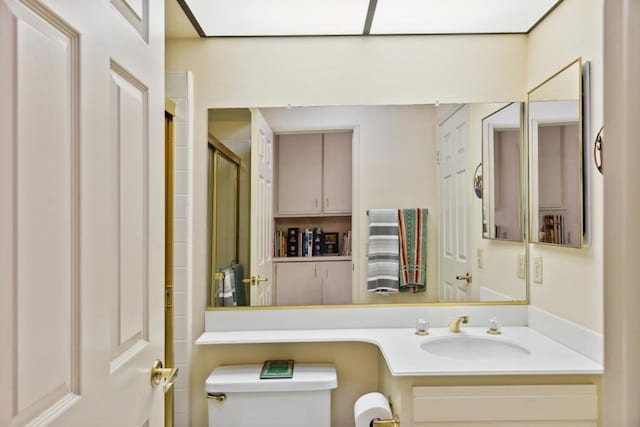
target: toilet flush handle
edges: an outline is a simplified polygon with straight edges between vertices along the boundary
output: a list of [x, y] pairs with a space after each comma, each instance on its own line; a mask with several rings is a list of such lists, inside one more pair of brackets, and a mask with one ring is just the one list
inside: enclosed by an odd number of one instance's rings
[[208, 393], [207, 396], [208, 399], [212, 399], [217, 401], [219, 403], [223, 403], [226, 399], [226, 394], [222, 393], [218, 393], [212, 394], [214, 393]]

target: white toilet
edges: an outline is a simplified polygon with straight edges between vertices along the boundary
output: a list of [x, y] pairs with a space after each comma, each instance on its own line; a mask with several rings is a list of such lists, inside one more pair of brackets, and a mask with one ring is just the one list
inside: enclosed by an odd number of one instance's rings
[[261, 364], [252, 365], [222, 366], [215, 369], [207, 378], [205, 388], [208, 398], [209, 427], [250, 427], [255, 426], [268, 427], [272, 426], [297, 427], [329, 427], [331, 423], [331, 390], [337, 387], [337, 378], [335, 366], [327, 364], [301, 364], [295, 363], [293, 377], [288, 379], [260, 379]]

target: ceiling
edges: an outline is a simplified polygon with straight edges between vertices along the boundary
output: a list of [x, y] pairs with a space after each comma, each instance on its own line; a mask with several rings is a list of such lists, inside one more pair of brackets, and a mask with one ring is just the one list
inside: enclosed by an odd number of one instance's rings
[[527, 33], [563, 0], [307, 0], [165, 0], [167, 38], [204, 37], [228, 37], [370, 35]]

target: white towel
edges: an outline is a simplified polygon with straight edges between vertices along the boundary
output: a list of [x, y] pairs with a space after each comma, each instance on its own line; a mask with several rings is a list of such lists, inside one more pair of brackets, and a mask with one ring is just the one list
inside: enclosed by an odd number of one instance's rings
[[235, 275], [233, 269], [230, 267], [223, 270], [222, 272], [224, 275], [224, 279], [217, 281], [217, 298], [218, 306], [236, 306], [235, 283]]
[[383, 294], [399, 292], [399, 245], [398, 222], [398, 209], [371, 209], [369, 212], [369, 237], [368, 260], [368, 291]]

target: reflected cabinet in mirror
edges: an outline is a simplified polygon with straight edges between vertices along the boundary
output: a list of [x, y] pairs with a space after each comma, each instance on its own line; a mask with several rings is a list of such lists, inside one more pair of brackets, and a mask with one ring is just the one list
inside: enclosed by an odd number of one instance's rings
[[530, 176], [530, 242], [577, 248], [583, 247], [583, 158], [582, 149], [582, 61], [578, 59], [529, 92], [528, 99], [528, 113]]
[[482, 166], [483, 174], [482, 178], [483, 190], [483, 238], [523, 242], [523, 199], [522, 195], [523, 135], [522, 119], [524, 110], [522, 103], [511, 103], [486, 117], [482, 121]]
[[[503, 180], [493, 198], [492, 229], [499, 234], [492, 237], [517, 241], [507, 245], [485, 240], [479, 227], [482, 221], [482, 202], [474, 196], [472, 181], [473, 167], [482, 161], [482, 134], [480, 130], [484, 118], [505, 104], [363, 106], [223, 109], [209, 109], [209, 134], [240, 159], [238, 180], [219, 175], [224, 169], [212, 162], [213, 177], [209, 183], [213, 209], [217, 214], [210, 238], [212, 257], [208, 287], [211, 305], [217, 308], [251, 306], [318, 306], [392, 304], [479, 303], [484, 302], [525, 303], [527, 298], [526, 271], [526, 245], [522, 240], [520, 180], [520, 104], [513, 104], [493, 119], [493, 152], [496, 180]], [[233, 218], [234, 200], [215, 183], [237, 185], [237, 258], [226, 256], [234, 234], [220, 228], [222, 218]]]

